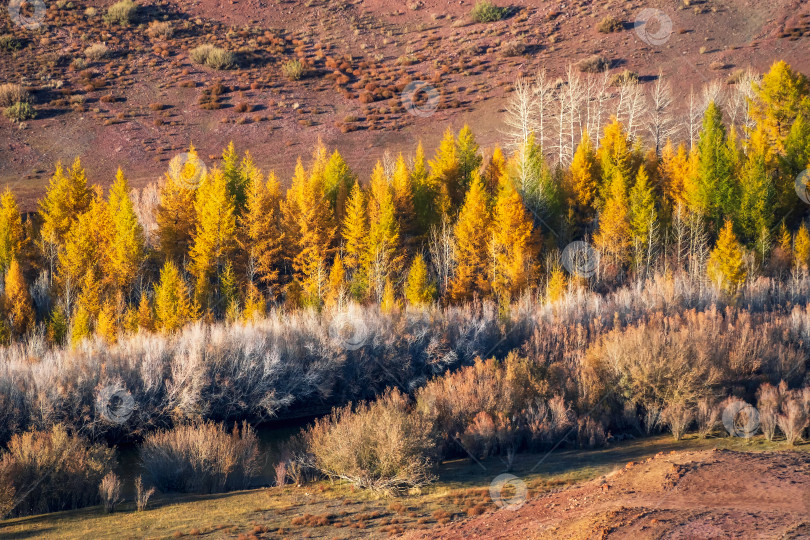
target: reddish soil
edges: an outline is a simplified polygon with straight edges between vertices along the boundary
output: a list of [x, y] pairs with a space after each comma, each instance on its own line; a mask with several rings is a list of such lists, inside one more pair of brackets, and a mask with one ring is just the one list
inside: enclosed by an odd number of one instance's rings
[[759, 453], [743, 453], [725, 450], [661, 454], [642, 462], [628, 464], [624, 469], [590, 482], [533, 498], [517, 510], [504, 509], [407, 536], [411, 539], [528, 538], [583, 539], [632, 538], [637, 540], [659, 538], [697, 539], [718, 538], [810, 538], [810, 455], [803, 452]]
[[[763, 72], [775, 59], [784, 59], [799, 70], [810, 74], [810, 3], [800, 0], [691, 0], [688, 7], [675, 0], [613, 2], [512, 0], [509, 17], [496, 23], [475, 24], [468, 17], [475, 0], [352, 0], [196, 0], [190, 1], [140, 0], [138, 20], [128, 28], [103, 24], [101, 15], [113, 0], [75, 0], [67, 4], [49, 0], [45, 25], [35, 34], [13, 24], [4, 8], [0, 13], [0, 34], [11, 33], [25, 41], [22, 50], [0, 53], [0, 82], [19, 82], [32, 90], [39, 117], [19, 127], [0, 117], [0, 183], [9, 184], [23, 199], [23, 208], [32, 209], [34, 198], [40, 196], [56, 160], [69, 161], [81, 155], [92, 181], [107, 185], [120, 165], [136, 187], [160, 177], [171, 158], [193, 142], [212, 165], [230, 139], [242, 150], [249, 148], [260, 166], [288, 177], [299, 154], [307, 156], [317, 138], [340, 150], [359, 173], [366, 174], [385, 148], [412, 153], [420, 138], [430, 151], [446, 127], [470, 123], [485, 149], [501, 140], [503, 100], [515, 78], [545, 69], [560, 76], [568, 65], [597, 53], [609, 58], [615, 71], [630, 69], [646, 83], [660, 71], [675, 84], [679, 96], [715, 78], [729, 79], [736, 70], [750, 66]], [[428, 80], [442, 94], [439, 110], [427, 119], [412, 116], [402, 107], [400, 93], [408, 81]], [[641, 41], [631, 26], [637, 14], [646, 7], [661, 8], [672, 20], [673, 31], [667, 43], [655, 48]], [[192, 63], [188, 51], [203, 43], [214, 43], [239, 53], [239, 69], [217, 71]], [[113, 55], [79, 69], [70, 66], [89, 44], [104, 41]], [[217, 79], [229, 89], [219, 98], [221, 109], [201, 109], [198, 98]], [[293, 57], [308, 62], [310, 75], [299, 81], [288, 81], [281, 72], [282, 64]], [[148, 37], [146, 26], [154, 19], [170, 21], [176, 30], [170, 39]], [[624, 22], [624, 30], [609, 34], [598, 33], [597, 24], [608, 14]], [[525, 46], [525, 53], [511, 57], [504, 52], [510, 42]], [[99, 9], [95, 16], [85, 14], [87, 6]], [[239, 103], [248, 104], [249, 112], [239, 112]]]

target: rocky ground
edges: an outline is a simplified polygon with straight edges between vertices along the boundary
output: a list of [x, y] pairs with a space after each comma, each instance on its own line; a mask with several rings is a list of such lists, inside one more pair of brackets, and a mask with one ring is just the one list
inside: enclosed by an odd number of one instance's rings
[[590, 539], [623, 538], [643, 539], [774, 538], [810, 538], [810, 456], [803, 452], [788, 452], [752, 454], [726, 450], [710, 450], [695, 452], [661, 453], [642, 462], [631, 462], [622, 470], [586, 483], [530, 499], [517, 510], [506, 508], [461, 522], [455, 522], [423, 532], [410, 534], [409, 538], [457, 539], [482, 538], [521, 538]]

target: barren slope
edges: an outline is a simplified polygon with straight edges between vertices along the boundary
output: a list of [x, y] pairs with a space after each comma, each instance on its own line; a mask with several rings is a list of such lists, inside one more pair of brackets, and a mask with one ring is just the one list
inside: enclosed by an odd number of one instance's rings
[[[92, 180], [106, 185], [121, 164], [137, 187], [162, 175], [170, 158], [193, 142], [212, 163], [229, 139], [252, 151], [259, 165], [288, 177], [298, 155], [307, 155], [317, 138], [342, 151], [359, 173], [366, 173], [385, 147], [410, 153], [421, 138], [430, 150], [447, 126], [473, 125], [484, 148], [499, 142], [504, 98], [516, 76], [546, 69], [554, 76], [562, 74], [568, 65], [596, 53], [610, 59], [614, 71], [629, 69], [648, 82], [660, 72], [677, 86], [680, 96], [712, 79], [729, 80], [736, 70], [750, 66], [763, 71], [776, 59], [785, 59], [802, 72], [810, 72], [810, 4], [798, 0], [748, 1], [740, 0], [675, 2], [558, 2], [515, 0], [505, 21], [477, 25], [468, 19], [474, 0], [455, 1], [339, 0], [202, 0], [186, 1], [142, 0], [138, 19], [131, 27], [107, 26], [100, 16], [112, 0], [78, 0], [67, 3], [50, 1], [44, 26], [35, 34], [13, 24], [5, 9], [0, 14], [0, 34], [11, 33], [24, 41], [22, 50], [0, 53], [0, 81], [21, 82], [33, 91], [39, 116], [20, 129], [4, 118], [0, 119], [0, 179], [28, 198], [27, 209], [41, 192], [55, 161], [84, 157]], [[439, 109], [430, 117], [414, 117], [402, 106], [401, 91], [412, 81], [428, 81], [442, 95]], [[642, 8], [661, 8], [672, 21], [672, 31], [665, 43], [654, 47], [641, 40], [631, 26]], [[217, 71], [192, 63], [188, 51], [203, 43], [216, 43], [238, 53], [239, 69]], [[111, 57], [79, 67], [72, 64], [89, 44], [103, 42], [111, 49]], [[310, 64], [309, 77], [289, 82], [281, 72], [282, 63], [297, 57]], [[198, 98], [219, 79], [226, 89], [215, 109], [201, 108]], [[169, 20], [176, 31], [170, 38], [149, 37], [146, 27], [151, 20]], [[624, 30], [609, 34], [598, 33], [598, 22], [608, 14], [624, 22]], [[86, 7], [97, 7], [98, 14], [87, 15]]]
[[810, 456], [804, 453], [743, 453], [726, 450], [707, 451], [661, 454], [640, 463], [631, 463], [623, 470], [587, 483], [531, 499], [518, 510], [503, 509], [469, 520], [451, 524], [422, 533], [414, 533], [409, 538], [544, 538], [577, 539], [632, 538], [638, 540], [652, 538], [810, 538]]

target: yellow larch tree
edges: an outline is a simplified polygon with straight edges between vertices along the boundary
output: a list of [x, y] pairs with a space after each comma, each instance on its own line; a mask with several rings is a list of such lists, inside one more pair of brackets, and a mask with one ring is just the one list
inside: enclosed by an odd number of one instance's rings
[[421, 236], [426, 235], [432, 226], [439, 221], [441, 214], [437, 209], [437, 202], [440, 190], [436, 179], [431, 175], [426, 162], [423, 146], [421, 141], [418, 145], [411, 169], [411, 176], [414, 193], [414, 205], [417, 227], [417, 235]]
[[219, 276], [233, 254], [236, 247], [236, 220], [234, 203], [229, 191], [227, 180], [220, 170], [215, 169], [198, 188], [196, 202], [197, 223], [192, 245], [189, 255], [191, 260], [190, 267], [191, 274], [195, 277], [195, 298], [200, 307], [205, 308], [211, 292], [211, 285], [216, 282], [215, 301], [219, 301]]
[[386, 279], [384, 286], [384, 289], [382, 297], [380, 301], [380, 309], [382, 313], [390, 314], [399, 311], [401, 308], [401, 302], [397, 297], [395, 288], [390, 279]]
[[335, 307], [343, 304], [346, 298], [348, 291], [348, 287], [346, 279], [346, 272], [339, 252], [335, 257], [329, 274], [328, 289], [324, 303], [328, 307]]
[[490, 229], [491, 220], [487, 202], [487, 198], [483, 182], [479, 175], [475, 173], [454, 229], [454, 233], [456, 244], [456, 269], [450, 285], [450, 295], [454, 301], [463, 301], [471, 299], [476, 295], [485, 296], [490, 292], [488, 251], [487, 247], [491, 238]]
[[662, 153], [659, 169], [662, 182], [662, 189], [670, 208], [675, 209], [680, 205], [686, 209], [687, 203], [685, 196], [687, 185], [694, 174], [693, 168], [694, 162], [686, 148], [685, 143], [680, 143], [675, 150], [672, 141], [668, 139]]
[[795, 267], [807, 273], [810, 263], [810, 233], [805, 223], [803, 221], [795, 236], [793, 250], [793, 263]]
[[749, 103], [749, 109], [752, 118], [765, 133], [768, 138], [768, 144], [779, 154], [784, 153], [784, 144], [794, 122], [798, 116], [810, 117], [810, 82], [805, 75], [793, 71], [790, 65], [783, 61], [776, 61], [758, 83], [752, 84], [755, 96]]
[[719, 289], [733, 296], [745, 280], [747, 276], [743, 258], [743, 249], [736, 237], [731, 220], [726, 220], [724, 226], [721, 231], [716, 244], [710, 255], [707, 266], [707, 272], [709, 277]]
[[342, 235], [344, 243], [344, 265], [351, 271], [357, 270], [362, 264], [364, 256], [367, 250], [366, 245], [368, 238], [367, 210], [363, 191], [357, 181], [351, 190], [346, 209], [346, 213], [342, 222]]
[[250, 169], [245, 212], [239, 219], [238, 241], [244, 260], [246, 274], [252, 282], [255, 276], [261, 282], [273, 289], [279, 284], [280, 272], [283, 266], [283, 243], [285, 238], [280, 221], [280, 203], [281, 199], [279, 183], [274, 173], [270, 173], [266, 182], [261, 172], [254, 167]]
[[501, 148], [496, 146], [487, 162], [482, 174], [482, 179], [484, 182], [488, 196], [493, 200], [496, 196], [501, 183], [508, 174], [507, 161]]
[[170, 333], [179, 329], [187, 323], [195, 318], [196, 312], [190, 299], [189, 290], [178, 269], [173, 261], [167, 261], [161, 270], [159, 283], [155, 287], [154, 303], [156, 328], [165, 333]]
[[329, 202], [332, 213], [337, 223], [342, 222], [349, 193], [356, 181], [356, 177], [340, 153], [336, 149], [332, 154], [327, 163], [324, 170], [324, 193]]
[[160, 251], [165, 259], [172, 260], [179, 264], [187, 256], [192, 245], [196, 224], [195, 197], [195, 186], [191, 181], [202, 183], [206, 181], [207, 173], [199, 169], [202, 165], [193, 146], [191, 146], [188, 153], [190, 157], [182, 165], [176, 157], [170, 165], [170, 170], [165, 176], [160, 187], [160, 199], [156, 211], [157, 234]]
[[128, 294], [137, 276], [145, 257], [145, 241], [143, 229], [139, 221], [130, 197], [130, 191], [128, 182], [119, 167], [114, 182], [110, 190], [108, 200], [108, 211], [112, 225], [110, 250], [106, 260], [108, 264], [106, 273], [118, 290]]
[[35, 323], [35, 315], [28, 287], [16, 257], [12, 257], [5, 276], [5, 284], [3, 304], [11, 337], [18, 338], [22, 336], [32, 329]]
[[438, 214], [451, 217], [454, 211], [458, 207], [463, 196], [460, 162], [458, 158], [456, 141], [452, 131], [449, 127], [445, 133], [434, 158], [429, 164], [430, 168], [430, 179], [428, 183], [436, 188], [436, 209]]
[[574, 154], [569, 173], [569, 206], [572, 214], [571, 218], [578, 224], [584, 224], [595, 217], [598, 191], [598, 180], [599, 176], [598, 163], [596, 159], [596, 153], [589, 135], [586, 129]]
[[245, 299], [245, 305], [242, 314], [242, 319], [247, 322], [253, 321], [262, 318], [266, 313], [266, 303], [264, 298], [255, 283], [249, 282], [247, 286], [247, 291]]
[[630, 143], [623, 126], [614, 116], [611, 123], [605, 125], [603, 136], [599, 143], [599, 148], [597, 152], [597, 159], [600, 165], [601, 181], [599, 188], [599, 196], [603, 205], [612, 195], [612, 188], [617, 171], [625, 180], [625, 190], [627, 186], [627, 180], [632, 169], [632, 157]]
[[563, 298], [567, 290], [567, 281], [565, 273], [561, 266], [558, 264], [549, 272], [546, 288], [546, 298], [548, 302], [555, 302]]
[[411, 173], [404, 157], [400, 154], [397, 160], [394, 173], [391, 182], [393, 190], [394, 203], [397, 217], [403, 237], [412, 238], [417, 230], [414, 203], [414, 191], [412, 182]]
[[605, 203], [604, 208], [599, 220], [599, 228], [594, 240], [596, 247], [604, 258], [609, 262], [620, 265], [627, 261], [630, 242], [630, 234], [628, 200], [625, 179], [619, 169], [614, 169], [613, 178], [610, 184], [609, 196]]
[[409, 305], [419, 307], [428, 305], [434, 301], [436, 296], [436, 284], [431, 282], [427, 266], [421, 253], [418, 253], [414, 258], [411, 264], [407, 277], [405, 289], [405, 297]]
[[108, 207], [101, 198], [100, 189], [97, 189], [87, 211], [80, 215], [65, 237], [65, 248], [58, 254], [58, 282], [64, 295], [66, 305], [71, 306], [75, 295], [75, 291], [79, 290], [78, 300], [92, 317], [96, 317], [100, 308], [100, 300], [113, 283], [112, 277], [104, 271], [109, 267], [110, 246], [113, 229]]
[[392, 270], [398, 267], [401, 261], [399, 227], [396, 215], [393, 190], [385, 175], [382, 164], [378, 162], [372, 174], [368, 204], [369, 228], [368, 240], [364, 262], [364, 270], [367, 277], [370, 290], [377, 302], [382, 301], [386, 281], [390, 279]]
[[155, 323], [153, 310], [147, 294], [146, 291], [142, 292], [138, 307], [137, 313], [138, 327], [148, 332], [153, 332], [155, 329]]
[[95, 333], [99, 338], [108, 343], [114, 343], [118, 340], [119, 327], [115, 304], [109, 300], [104, 302], [98, 316]]
[[457, 198], [457, 203], [460, 204], [461, 200], [468, 189], [473, 174], [478, 172], [483, 162], [483, 157], [479, 152], [479, 146], [472, 131], [468, 125], [464, 125], [457, 136], [456, 143], [456, 149], [459, 165], [459, 182]]
[[41, 243], [40, 248], [50, 267], [51, 276], [53, 275], [57, 261], [59, 252], [64, 248], [65, 238], [71, 228], [79, 217], [87, 211], [93, 197], [93, 192], [88, 184], [85, 172], [78, 157], [69, 170], [65, 170], [60, 163], [57, 163], [55, 172], [51, 180], [45, 196], [39, 203], [39, 213], [42, 224], [40, 233]]
[[15, 198], [12, 192], [7, 188], [0, 198], [0, 275], [4, 275], [11, 264], [12, 259], [21, 257], [21, 253], [26, 242], [25, 233], [23, 227], [21, 214]]
[[333, 223], [329, 202], [324, 193], [324, 172], [327, 162], [325, 150], [320, 146], [314, 157], [312, 170], [308, 176], [299, 159], [291, 187], [284, 202], [283, 215], [291, 233], [292, 263], [305, 303], [316, 306], [322, 302], [328, 276], [328, 260], [336, 230]]
[[24, 246], [26, 242], [25, 234], [20, 213], [20, 209], [17, 205], [17, 201], [10, 189], [6, 188], [6, 190], [0, 198], [0, 274], [4, 275], [8, 269], [12, 259], [20, 257]]
[[535, 276], [537, 266], [536, 259], [539, 249], [538, 243], [533, 237], [533, 222], [524, 205], [522, 198], [510, 181], [506, 181], [501, 184], [493, 209], [491, 238], [489, 246], [492, 258], [490, 271], [492, 290], [503, 305], [507, 305], [531, 284]]

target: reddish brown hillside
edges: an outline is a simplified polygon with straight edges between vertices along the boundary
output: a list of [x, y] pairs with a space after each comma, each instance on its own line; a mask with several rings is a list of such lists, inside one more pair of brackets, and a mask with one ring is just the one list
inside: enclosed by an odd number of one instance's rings
[[[3, 117], [0, 121], [0, 180], [27, 197], [26, 208], [41, 192], [56, 160], [84, 156], [92, 180], [106, 185], [121, 164], [137, 187], [161, 175], [169, 159], [193, 141], [203, 156], [216, 156], [230, 139], [242, 149], [250, 148], [259, 164], [287, 176], [299, 154], [308, 154], [317, 138], [341, 150], [361, 174], [367, 172], [384, 148], [411, 152], [419, 138], [432, 147], [446, 126], [473, 125], [484, 148], [499, 142], [504, 95], [518, 74], [530, 75], [544, 68], [557, 77], [570, 65], [596, 53], [606, 57], [615, 71], [629, 69], [648, 82], [661, 70], [683, 97], [689, 88], [713, 79], [730, 80], [737, 70], [750, 66], [763, 71], [776, 59], [784, 59], [802, 72], [810, 72], [810, 4], [799, 0], [747, 1], [565, 2], [514, 0], [504, 21], [474, 24], [469, 17], [474, 1], [328, 0], [215, 0], [183, 1], [141, 0], [137, 19], [128, 27], [106, 25], [101, 17], [111, 1], [50, 1], [42, 27], [34, 33], [14, 24], [5, 9], [0, 16], [0, 34], [13, 34], [21, 44], [20, 50], [0, 52], [0, 82], [19, 82], [32, 90], [38, 116], [20, 128]], [[430, 82], [440, 95], [439, 111], [428, 117], [413, 116], [403, 106], [401, 92], [413, 81]], [[632, 23], [644, 8], [662, 9], [673, 23], [663, 44], [652, 46], [639, 39]], [[192, 63], [188, 51], [203, 43], [217, 44], [237, 53], [238, 69], [218, 71]], [[308, 65], [308, 77], [292, 82], [282, 74], [283, 63], [298, 58]], [[110, 52], [106, 59], [78, 61], [92, 43], [105, 43]], [[148, 26], [154, 20], [170, 22], [174, 32], [168, 37], [150, 34]], [[608, 34], [598, 32], [599, 22], [609, 14], [624, 28]], [[206, 106], [203, 94], [220, 80], [225, 91]]]

